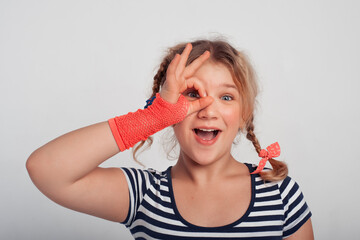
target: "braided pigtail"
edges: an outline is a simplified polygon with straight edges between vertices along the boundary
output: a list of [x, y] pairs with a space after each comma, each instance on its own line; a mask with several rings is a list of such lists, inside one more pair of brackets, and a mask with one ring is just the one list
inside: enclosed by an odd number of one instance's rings
[[[272, 170], [268, 171], [264, 171], [260, 172], [260, 175], [263, 180], [268, 181], [278, 181], [284, 179], [288, 174], [288, 170], [287, 166], [284, 162], [280, 161], [271, 158], [268, 160], [272, 166]], [[252, 116], [249, 121], [246, 128], [247, 132], [246, 138], [252, 142], [254, 146], [257, 153], [259, 154], [261, 150], [261, 147], [258, 140], [255, 135], [254, 131], [253, 116]]]
[[[161, 87], [165, 81], [166, 77], [166, 72], [169, 65], [171, 61], [171, 56], [167, 56], [160, 65], [159, 69], [153, 79], [154, 79], [153, 84], [151, 97], [153, 97], [159, 92]], [[138, 151], [143, 147], [144, 147], [141, 152], [145, 150], [151, 146], [153, 142], [153, 137], [149, 136], [148, 139], [140, 141], [132, 150], [132, 154], [135, 161], [144, 167], [146, 167], [137, 159]], [[144, 144], [147, 143], [146, 145]]]

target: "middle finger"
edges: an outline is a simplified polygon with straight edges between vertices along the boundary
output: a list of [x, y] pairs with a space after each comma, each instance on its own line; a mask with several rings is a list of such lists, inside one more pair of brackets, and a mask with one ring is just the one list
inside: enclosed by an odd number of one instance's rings
[[205, 51], [201, 56], [196, 59], [188, 66], [186, 68], [184, 72], [184, 77], [187, 78], [192, 76], [200, 67], [210, 56], [210, 52], [209, 51]]

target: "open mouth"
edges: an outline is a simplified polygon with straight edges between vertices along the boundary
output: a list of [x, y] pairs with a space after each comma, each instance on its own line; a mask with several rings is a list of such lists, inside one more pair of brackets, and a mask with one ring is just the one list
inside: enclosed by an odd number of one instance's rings
[[195, 128], [193, 130], [197, 136], [203, 140], [208, 141], [209, 141], [215, 138], [218, 134], [220, 130], [214, 129], [201, 129]]

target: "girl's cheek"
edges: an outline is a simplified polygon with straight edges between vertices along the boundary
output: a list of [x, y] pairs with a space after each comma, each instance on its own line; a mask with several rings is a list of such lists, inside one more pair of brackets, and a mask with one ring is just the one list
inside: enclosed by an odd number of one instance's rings
[[237, 118], [240, 117], [240, 109], [238, 107], [234, 108], [236, 107], [226, 107], [222, 108], [222, 110], [223, 113], [221, 114], [225, 117]]
[[225, 107], [223, 108], [222, 109], [222, 115], [223, 117], [228, 123], [233, 124], [239, 124], [242, 120], [241, 112], [239, 108], [240, 107], [231, 107], [227, 108]]

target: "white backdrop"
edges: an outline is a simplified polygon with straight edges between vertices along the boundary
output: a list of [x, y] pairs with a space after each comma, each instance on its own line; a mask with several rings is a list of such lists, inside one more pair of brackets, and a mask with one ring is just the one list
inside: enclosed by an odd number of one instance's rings
[[[192, 40], [201, 37], [212, 37], [222, 35], [249, 55], [257, 71], [262, 91], [260, 95], [256, 126], [256, 133], [263, 147], [278, 140], [282, 148], [281, 160], [288, 162], [291, 176], [298, 182], [313, 213], [312, 218], [316, 239], [355, 239], [358, 235], [358, 209], [357, 204], [360, 200], [358, 187], [359, 155], [357, 151], [360, 132], [359, 94], [360, 86], [359, 60], [360, 50], [360, 5], [358, 1], [250, 1], [164, 1], [122, 1], [118, 0], [48, 1], [20, 1], [0, 0], [0, 144], [1, 148], [0, 155], [0, 239], [131, 239], [131, 235], [122, 225], [72, 211], [55, 204], [40, 193], [32, 183], [25, 169], [25, 162], [31, 152], [48, 141], [66, 132], [141, 108], [150, 94], [152, 77], [167, 47], [179, 42]], [[141, 155], [141, 160], [149, 167], [157, 168], [161, 170], [174, 163], [167, 160], [161, 145], [159, 132], [152, 148]], [[257, 163], [258, 159], [250, 143], [244, 139], [234, 150], [235, 157], [240, 161]], [[135, 166], [129, 150], [107, 161], [103, 166]]]

